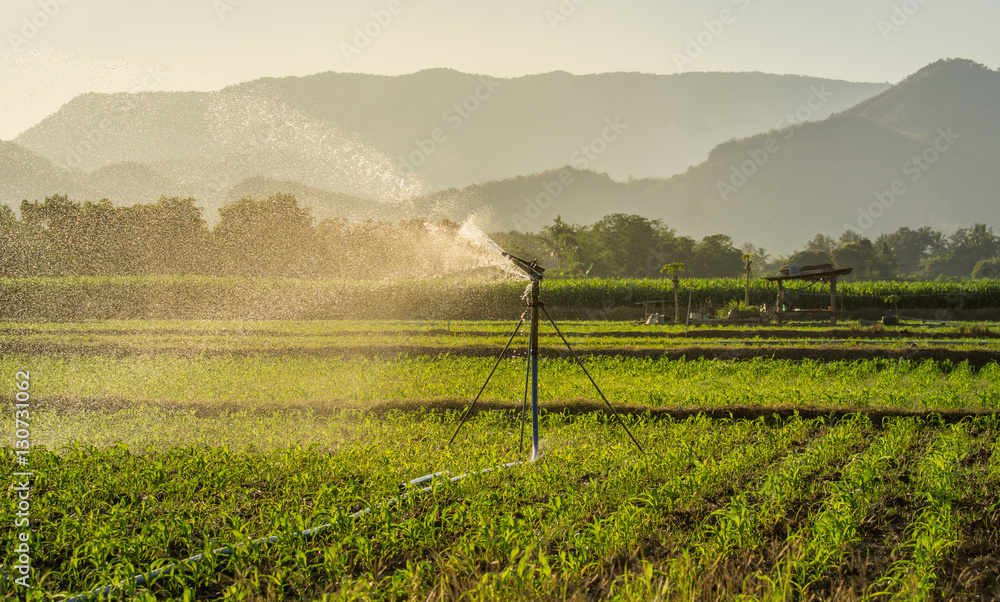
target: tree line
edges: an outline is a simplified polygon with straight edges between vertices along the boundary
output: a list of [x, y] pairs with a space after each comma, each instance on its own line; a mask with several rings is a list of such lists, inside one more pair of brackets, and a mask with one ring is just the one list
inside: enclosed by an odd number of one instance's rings
[[[300, 206], [293, 195], [278, 194], [262, 199], [245, 198], [219, 209], [220, 221], [211, 229], [193, 198], [162, 198], [154, 204], [115, 206], [108, 201], [78, 203], [61, 194], [21, 204], [19, 217], [7, 206], [0, 207], [0, 277], [150, 275], [196, 275], [322, 279], [378, 279], [435, 276], [487, 269], [481, 261], [471, 260], [475, 247], [461, 236], [463, 226], [451, 221], [406, 220], [394, 223], [378, 221], [353, 222], [343, 219], [315, 220], [308, 208]], [[551, 277], [664, 278], [663, 265], [681, 263], [687, 277], [739, 277], [744, 274], [744, 254], [751, 254], [756, 273], [773, 273], [784, 264], [832, 263], [840, 267], [854, 267], [857, 279], [949, 279], [994, 276], [1000, 272], [1000, 240], [982, 223], [947, 236], [928, 228], [902, 228], [873, 241], [848, 231], [837, 240], [821, 234], [809, 242], [805, 250], [788, 257], [771, 257], [766, 250], [748, 243], [738, 248], [729, 236], [718, 234], [698, 239], [679, 235], [665, 224], [636, 215], [612, 214], [589, 226], [570, 225], [558, 218], [537, 233], [505, 232], [490, 235], [500, 246], [517, 255], [539, 259]]]
[[744, 274], [744, 258], [749, 254], [755, 275], [771, 275], [787, 265], [812, 265], [831, 264], [837, 267], [852, 267], [856, 271], [846, 280], [896, 280], [949, 281], [971, 279], [1000, 277], [1000, 239], [985, 223], [961, 228], [949, 236], [925, 226], [914, 230], [904, 226], [894, 232], [880, 235], [874, 241], [848, 229], [838, 239], [819, 233], [802, 250], [787, 256], [773, 256], [764, 248], [748, 242], [736, 249], [730, 237], [723, 235], [708, 236], [699, 241], [680, 235], [657, 220], [649, 220], [639, 215], [610, 215], [592, 226], [569, 225], [558, 219], [537, 235], [501, 234], [499, 239], [559, 258], [560, 273], [577, 276], [625, 277], [665, 277], [656, 271], [669, 263], [681, 263], [687, 277], [738, 277]]
[[977, 223], [972, 226], [960, 228], [950, 235], [925, 227], [914, 229], [902, 227], [891, 233], [880, 235], [873, 241], [851, 230], [846, 231], [836, 240], [820, 233], [808, 243], [803, 251], [794, 254], [782, 262], [803, 265], [818, 263], [832, 263], [840, 267], [855, 267], [856, 279], [883, 280], [931, 280], [944, 281], [964, 279], [994, 278], [1000, 275], [1000, 240], [986, 224]]
[[[415, 219], [393, 223], [377, 221], [353, 222], [343, 219], [325, 219], [316, 223], [309, 208], [300, 206], [293, 195], [278, 194], [262, 199], [245, 198], [219, 209], [220, 221], [211, 229], [193, 198], [162, 198], [156, 203], [119, 207], [106, 201], [78, 203], [61, 194], [38, 201], [22, 201], [19, 219], [9, 207], [0, 207], [0, 276], [211, 275], [215, 276], [373, 279], [430, 276], [486, 269], [474, 244], [461, 236], [462, 225], [449, 220], [431, 221]], [[493, 236], [509, 251], [539, 258], [556, 276], [660, 277], [659, 267], [678, 256], [689, 263], [691, 275], [717, 276], [739, 275], [739, 251], [725, 235], [710, 236], [699, 242], [676, 236], [659, 222], [635, 216], [611, 215], [590, 227], [571, 226], [559, 220], [539, 234], [497, 234]]]

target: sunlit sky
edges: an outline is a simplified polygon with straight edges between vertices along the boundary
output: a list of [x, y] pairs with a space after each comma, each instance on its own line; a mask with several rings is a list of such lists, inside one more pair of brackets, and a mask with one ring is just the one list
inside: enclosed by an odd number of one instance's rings
[[667, 74], [683, 71], [754, 71], [809, 75], [857, 81], [895, 82], [936, 59], [955, 57], [973, 59], [995, 69], [1000, 67], [1000, 2], [989, 0], [454, 0], [267, 1], [260, 0], [5, 0], [0, 18], [0, 139], [11, 139], [80, 93], [146, 90], [211, 90], [264, 76], [304, 75], [326, 71], [403, 74], [436, 67], [507, 77], [561, 70], [576, 73], [627, 71]]

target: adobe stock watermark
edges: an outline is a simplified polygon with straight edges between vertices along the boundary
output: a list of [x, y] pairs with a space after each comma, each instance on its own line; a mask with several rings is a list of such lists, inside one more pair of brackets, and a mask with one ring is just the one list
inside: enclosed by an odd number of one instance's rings
[[63, 7], [69, 4], [72, 0], [38, 0], [37, 4], [39, 10], [30, 15], [22, 18], [20, 24], [20, 29], [10, 32], [8, 38], [13, 52], [18, 52], [22, 47], [26, 46], [61, 12]]
[[[729, 8], [724, 8], [719, 13], [717, 18], [702, 21], [703, 29], [696, 34], [686, 38], [686, 44], [683, 52], [674, 52], [672, 56], [678, 71], [682, 71], [693, 64], [711, 46], [738, 20], [738, 13]], [[752, 0], [731, 0], [732, 4], [736, 5], [741, 12], [745, 12], [752, 4]]]
[[[458, 131], [482, 106], [496, 91], [501, 86], [501, 82], [488, 76], [478, 76], [479, 83], [473, 91], [463, 99], [455, 103], [443, 112], [442, 117], [443, 122], [449, 125], [452, 132]], [[399, 170], [405, 175], [412, 175], [416, 173], [417, 169], [426, 163], [449, 138], [448, 131], [443, 127], [435, 127], [426, 138], [417, 138], [414, 143], [416, 148], [405, 156], [397, 157]]]
[[891, 35], [897, 33], [910, 22], [911, 18], [920, 12], [923, 7], [927, 4], [928, 0], [904, 0], [902, 3], [893, 3], [891, 13], [887, 19], [880, 19], [877, 23], [880, 33], [885, 41], [889, 41]]
[[567, 169], [559, 170], [556, 178], [542, 183], [542, 191], [535, 196], [525, 198], [525, 209], [519, 214], [515, 214], [512, 218], [514, 228], [521, 231], [526, 231], [541, 215], [543, 210], [547, 208], [565, 192], [574, 182], [573, 174]]
[[813, 86], [809, 89], [811, 93], [807, 100], [794, 111], [786, 114], [775, 123], [776, 136], [770, 136], [759, 146], [746, 152], [748, 158], [738, 165], [731, 165], [728, 181], [717, 180], [717, 189], [724, 203], [728, 203], [730, 197], [749, 182], [767, 162], [771, 156], [780, 151], [782, 147], [778, 137], [786, 141], [791, 139], [798, 128], [813, 118], [815, 112], [820, 110], [834, 95], [823, 83], [819, 87]]
[[[919, 154], [906, 161], [901, 168], [902, 174], [907, 177], [911, 184], [918, 182], [940, 159], [943, 155], [953, 148], [956, 142], [961, 136], [953, 131], [953, 127], [938, 128], [936, 139]], [[858, 207], [858, 216], [855, 224], [844, 224], [844, 230], [852, 230], [860, 234], [866, 231], [909, 190], [903, 179], [897, 179], [892, 181], [885, 190], [877, 190], [873, 192], [876, 201], [871, 203], [867, 208]]]
[[[558, 200], [574, 182], [573, 174], [567, 169], [562, 169], [555, 178], [542, 183], [542, 189], [536, 196], [525, 198], [525, 209], [520, 213], [512, 216], [514, 228], [525, 232], [541, 216], [542, 212]], [[570, 164], [582, 170], [586, 170], [602, 155], [608, 150], [608, 145], [617, 140], [629, 126], [621, 122], [620, 116], [613, 119], [607, 117], [600, 135], [593, 138], [586, 144], [580, 146], [570, 157]]]
[[112, 104], [105, 113], [105, 117], [94, 128], [84, 131], [76, 143], [64, 148], [64, 160], [54, 159], [54, 163], [65, 170], [79, 167], [85, 158], [92, 154], [96, 149], [100, 141], [111, 128], [115, 121], [128, 113], [132, 108], [132, 99], [127, 95], [155, 90], [169, 80], [169, 74], [164, 72], [160, 64], [152, 68], [146, 67], [141, 81], [124, 95], [118, 93], [112, 97]]
[[213, 7], [219, 19], [220, 23], [225, 21], [227, 17], [245, 4], [245, 0], [213, 0]]
[[11, 572], [20, 576], [14, 578], [14, 583], [21, 587], [30, 588], [32, 565], [30, 520], [31, 512], [31, 482], [32, 474], [29, 457], [31, 446], [30, 419], [30, 371], [16, 371], [14, 384], [16, 388], [14, 410], [14, 460], [13, 483], [10, 489], [14, 498], [14, 515], [12, 527], [13, 553], [9, 556], [17, 561], [9, 567]]
[[554, 7], [545, 11], [544, 15], [551, 29], [554, 31], [561, 25], [567, 22], [571, 17], [575, 15], [580, 6], [581, 6], [589, 0], [560, 0], [560, 2]]
[[368, 48], [371, 44], [393, 21], [396, 16], [403, 12], [404, 6], [400, 0], [389, 0], [385, 7], [370, 12], [371, 19], [361, 26], [355, 28], [355, 35], [350, 41], [354, 43], [342, 42], [339, 47], [346, 61], [350, 62], [353, 56], [361, 54], [364, 49]]

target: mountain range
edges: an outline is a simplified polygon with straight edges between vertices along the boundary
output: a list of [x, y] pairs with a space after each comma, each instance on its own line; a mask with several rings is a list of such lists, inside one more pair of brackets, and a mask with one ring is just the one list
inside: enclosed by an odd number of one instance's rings
[[[550, 223], [557, 215], [572, 223], [592, 223], [608, 212], [627, 212], [660, 219], [683, 235], [699, 237], [720, 232], [782, 253], [801, 247], [818, 232], [836, 237], [849, 229], [871, 238], [898, 228], [932, 226], [947, 232], [977, 222], [1000, 225], [1000, 73], [966, 60], [944, 60], [928, 66], [881, 93], [825, 119], [775, 128], [744, 138], [724, 142], [713, 149], [706, 160], [673, 177], [614, 181], [604, 174], [580, 172], [570, 166], [529, 176], [481, 184], [416, 199], [432, 205], [436, 198], [468, 199], [465, 214], [478, 212], [493, 216], [495, 230], [532, 229]], [[573, 183], [560, 189], [554, 184], [560, 177]]]
[[561, 72], [505, 79], [434, 69], [400, 77], [329, 72], [305, 77], [266, 78], [211, 92], [142, 92], [131, 94], [83, 94], [17, 137], [15, 143], [64, 168], [86, 172], [125, 162], [142, 163], [200, 197], [221, 197], [228, 188], [249, 177], [265, 177], [348, 194], [384, 200], [544, 171], [570, 162], [579, 149], [601, 137], [609, 119], [626, 129], [595, 160], [577, 164], [609, 173], [614, 178], [671, 176], [702, 160], [721, 141], [754, 134], [806, 105], [815, 88], [825, 92], [824, 100], [802, 116], [820, 119], [882, 91], [885, 85], [752, 73], [656, 75], [621, 73], [576, 76]]
[[10, 205], [60, 192], [78, 200], [108, 198], [121, 205], [152, 201], [162, 195], [193, 196], [207, 208], [210, 222], [216, 207], [241, 197], [291, 191], [320, 218], [399, 219], [421, 216], [462, 220], [473, 214], [486, 230], [538, 230], [559, 215], [567, 222], [592, 223], [608, 213], [629, 212], [660, 220], [688, 236], [722, 233], [777, 251], [787, 251], [819, 232], [835, 235], [848, 228], [873, 236], [903, 225], [952, 228], [977, 222], [1000, 223], [1000, 114], [1000, 74], [968, 60], [935, 62], [893, 86], [752, 73], [690, 73], [670, 76], [623, 73], [577, 76], [559, 72], [503, 80], [436, 69], [400, 77], [327, 73], [304, 77], [257, 80], [211, 93], [155, 92], [81, 95], [11, 142], [0, 142], [0, 201]]

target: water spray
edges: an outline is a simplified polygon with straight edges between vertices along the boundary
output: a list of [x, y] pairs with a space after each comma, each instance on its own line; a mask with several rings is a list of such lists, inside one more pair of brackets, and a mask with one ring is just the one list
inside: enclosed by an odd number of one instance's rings
[[489, 382], [526, 319], [530, 319], [530, 328], [528, 348], [528, 362], [521, 416], [521, 442], [519, 448], [523, 452], [525, 414], [528, 394], [530, 390], [532, 423], [531, 427], [532, 445], [530, 460], [535, 461], [539, 456], [539, 439], [538, 370], [539, 346], [538, 339], [540, 314], [544, 313], [547, 318], [610, 411], [640, 452], [646, 453], [601, 390], [540, 300], [540, 291], [544, 268], [540, 267], [536, 259], [529, 262], [501, 250], [501, 254], [530, 279], [530, 281], [521, 299], [527, 302], [527, 307], [475, 398], [463, 414], [459, 424], [448, 443], [452, 444], [461, 428], [467, 421]]
[[[598, 386], [568, 341], [540, 301], [540, 289], [544, 269], [534, 260], [528, 262], [501, 250], [499, 252], [530, 280], [522, 298], [528, 305], [475, 399], [463, 414], [459, 425], [449, 441], [450, 446], [468, 418], [524, 322], [530, 315], [529, 356], [522, 407], [520, 448], [523, 452], [525, 415], [528, 393], [531, 392], [532, 438], [531, 462], [539, 458], [538, 363], [539, 349], [538, 338], [540, 315], [545, 315], [610, 411], [640, 452], [645, 452]], [[275, 534], [244, 543], [218, 548], [209, 553], [197, 554], [181, 561], [168, 564], [142, 574], [136, 574], [112, 585], [100, 586], [70, 598], [65, 602], [89, 602], [103, 598], [118, 590], [128, 593], [136, 587], [151, 585], [155, 580], [220, 556], [233, 556], [238, 550], [276, 543], [281, 537]], [[435, 481], [459, 482], [469, 477], [522, 465], [520, 460], [496, 466], [464, 473], [450, 478], [442, 471], [431, 473], [414, 479], [404, 484], [408, 490], [402, 494], [378, 504], [312, 528], [288, 533], [288, 537], [308, 539], [331, 530], [336, 526], [360, 517], [378, 508], [395, 506], [410, 496], [433, 491]], [[495, 248], [495, 243], [486, 237]]]

